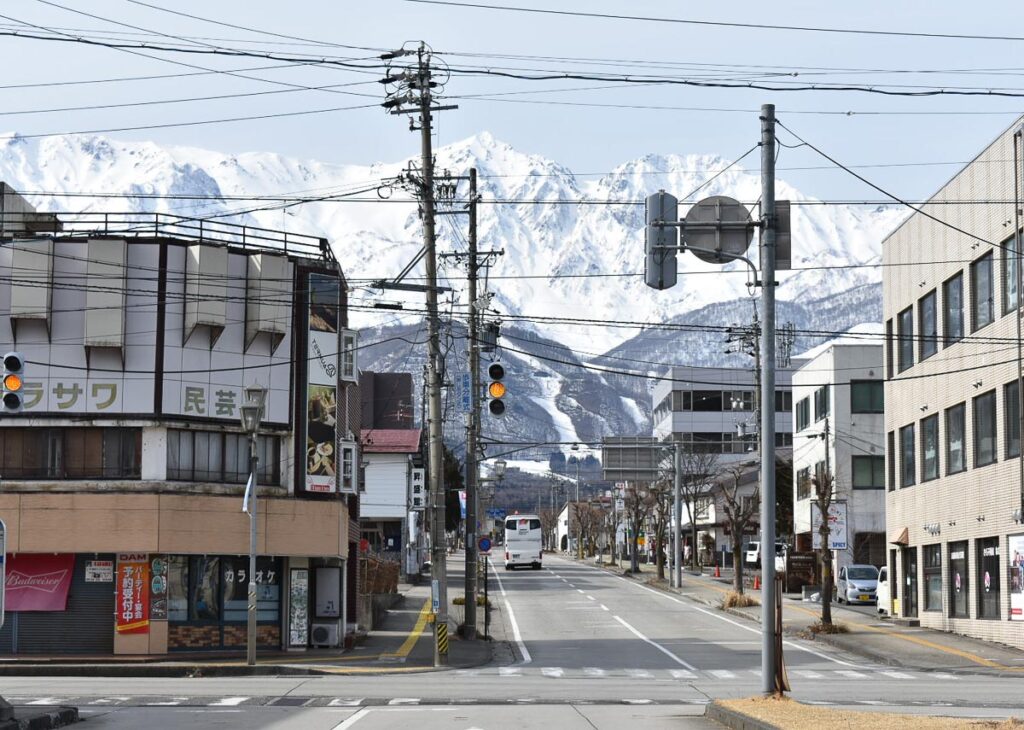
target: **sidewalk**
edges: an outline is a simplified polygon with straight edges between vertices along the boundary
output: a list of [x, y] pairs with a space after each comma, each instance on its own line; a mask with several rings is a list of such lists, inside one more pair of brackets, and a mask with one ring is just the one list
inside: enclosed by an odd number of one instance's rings
[[[309, 649], [302, 651], [259, 650], [255, 667], [247, 666], [243, 652], [194, 653], [152, 656], [143, 655], [127, 656], [46, 656], [34, 655], [0, 656], [0, 676], [70, 676], [86, 674], [101, 676], [204, 677], [219, 676], [343, 674], [379, 674], [436, 671], [433, 665], [432, 627], [428, 621], [431, 607], [429, 580], [425, 585], [400, 584], [399, 592], [403, 596], [387, 614], [381, 627], [368, 633], [356, 647], [344, 652], [338, 649]], [[449, 606], [449, 668], [469, 668], [488, 663], [492, 658], [492, 642], [483, 640], [467, 641], [460, 638], [455, 631], [462, 607]], [[462, 595], [460, 573], [450, 558], [451, 577], [459, 581], [450, 580], [449, 599]], [[483, 611], [481, 606], [479, 617], [482, 625]]]
[[[785, 633], [829, 645], [883, 664], [910, 669], [990, 673], [1009, 676], [1024, 675], [1024, 651], [1004, 645], [922, 627], [904, 627], [872, 614], [866, 614], [832, 603], [832, 621], [847, 626], [846, 634], [816, 635], [809, 633], [809, 627], [820, 619], [820, 603], [805, 602], [792, 593], [783, 597], [783, 625]], [[729, 577], [717, 578], [684, 570], [682, 588], [671, 588], [668, 581], [659, 581], [656, 576], [656, 565], [641, 564], [639, 575], [625, 574], [654, 588], [681, 595], [708, 606], [720, 608], [723, 597], [732, 590], [731, 570]], [[723, 609], [727, 612], [759, 623], [761, 607]], [[748, 589], [744, 592], [760, 600], [760, 591]], [[618, 567], [612, 566], [605, 568], [618, 573]], [[586, 564], [594, 564], [594, 559], [586, 559]], [[623, 568], [628, 570], [628, 562], [623, 561]]]

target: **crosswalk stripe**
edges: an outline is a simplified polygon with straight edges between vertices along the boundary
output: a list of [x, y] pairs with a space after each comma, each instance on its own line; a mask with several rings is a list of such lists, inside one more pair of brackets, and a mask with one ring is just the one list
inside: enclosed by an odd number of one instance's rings
[[889, 670], [886, 670], [879, 672], [884, 675], [895, 679], [906, 680], [912, 680], [915, 678], [911, 675], [903, 672]]
[[87, 704], [94, 705], [102, 705], [128, 701], [131, 697], [123, 696], [121, 697], [111, 697], [97, 698], [92, 700]]
[[623, 699], [622, 701], [624, 704], [635, 705], [651, 704], [653, 700], [647, 699]]
[[851, 679], [867, 679], [867, 675], [863, 674], [863, 673], [851, 670], [835, 670], [835, 673], [841, 676]]
[[680, 669], [671, 669], [670, 672], [671, 676], [675, 679], [696, 679], [696, 674], [690, 670]]
[[810, 670], [788, 670], [789, 673], [802, 678], [813, 679], [822, 679], [823, 675], [819, 672]]
[[227, 697], [219, 699], [211, 704], [211, 706], [236, 706], [241, 704], [251, 698], [247, 697]]
[[717, 678], [722, 679], [735, 679], [737, 675], [733, 672], [728, 670], [708, 670], [708, 673]]
[[955, 675], [947, 673], [939, 673], [933, 673], [929, 676], [939, 679], [946, 680], [955, 680], [959, 678]]
[[365, 698], [352, 699], [336, 698], [331, 700], [328, 704], [329, 707], [359, 707], [363, 702]]
[[27, 702], [24, 704], [31, 705], [54, 705], [59, 704], [59, 698], [49, 697], [44, 697]]
[[625, 671], [627, 675], [633, 678], [653, 678], [654, 675], [648, 670], [640, 669], [626, 669]]
[[564, 670], [559, 667], [543, 667], [542, 670], [542, 674], [547, 677], [557, 678], [564, 676]]
[[604, 669], [596, 667], [584, 667], [583, 669], [584, 673], [588, 676], [595, 677], [599, 677], [606, 676], [607, 673]]
[[420, 704], [420, 698], [392, 698], [388, 703], [388, 705], [416, 705]]
[[146, 703], [147, 706], [176, 706], [180, 705], [185, 702], [190, 698], [184, 697], [177, 697], [179, 698], [167, 699], [169, 700], [150, 702]]
[[499, 667], [499, 676], [522, 676], [521, 672], [521, 668], [517, 667]]

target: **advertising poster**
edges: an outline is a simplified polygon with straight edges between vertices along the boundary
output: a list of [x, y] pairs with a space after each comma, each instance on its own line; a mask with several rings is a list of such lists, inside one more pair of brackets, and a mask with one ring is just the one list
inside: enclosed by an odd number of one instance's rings
[[150, 566], [148, 554], [118, 554], [116, 592], [116, 629], [118, 633], [149, 633], [149, 580]]
[[332, 277], [309, 275], [309, 315], [307, 372], [308, 378], [306, 443], [305, 458], [306, 469], [305, 488], [310, 492], [333, 493], [338, 491], [337, 391], [339, 350], [338, 311], [339, 295], [338, 280]]
[[166, 620], [168, 607], [168, 562], [166, 556], [151, 556], [150, 563], [150, 620]]
[[5, 611], [65, 611], [67, 597], [71, 584], [75, 561], [75, 554], [20, 554], [7, 557], [5, 585]]
[[292, 569], [289, 593], [289, 646], [305, 646], [307, 642], [309, 617], [309, 569]]
[[[848, 550], [847, 519], [847, 502], [833, 502], [829, 507], [829, 550]], [[821, 535], [819, 531], [821, 523], [820, 511], [816, 503], [811, 502], [811, 514], [812, 548], [816, 550], [821, 550]]]
[[1024, 535], [1009, 535], [1008, 540], [1009, 574], [1010, 598], [1010, 621], [1024, 621]]
[[114, 562], [110, 560], [94, 560], [86, 562], [84, 578], [86, 582], [108, 582], [112, 583], [114, 579]]

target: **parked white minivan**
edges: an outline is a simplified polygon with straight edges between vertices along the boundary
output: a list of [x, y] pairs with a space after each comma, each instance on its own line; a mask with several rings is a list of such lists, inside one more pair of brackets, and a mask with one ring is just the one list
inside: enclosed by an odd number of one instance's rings
[[888, 570], [886, 565], [880, 568], [877, 580], [876, 595], [877, 604], [876, 610], [879, 615], [891, 615], [891, 595], [888, 578]]

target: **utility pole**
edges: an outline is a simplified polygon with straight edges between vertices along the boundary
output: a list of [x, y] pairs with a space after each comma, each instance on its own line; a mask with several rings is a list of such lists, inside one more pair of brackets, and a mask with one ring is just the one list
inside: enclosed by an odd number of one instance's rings
[[[394, 75], [390, 74], [381, 83], [398, 87], [382, 105], [392, 114], [417, 115], [421, 140], [421, 158], [419, 176], [410, 169], [408, 176], [416, 188], [420, 203], [424, 242], [422, 254], [425, 266], [426, 287], [392, 284], [391, 288], [419, 291], [425, 290], [427, 311], [428, 351], [426, 380], [427, 394], [428, 457], [432, 595], [434, 635], [434, 667], [448, 665], [448, 614], [445, 521], [445, 486], [443, 482], [443, 433], [440, 372], [442, 363], [440, 349], [435, 218], [434, 166], [432, 146], [432, 113], [458, 107], [435, 105], [432, 89], [435, 85], [431, 78], [431, 51], [421, 42], [416, 51], [400, 50], [384, 54], [381, 59], [387, 61], [411, 55], [417, 56], [415, 64]], [[410, 121], [411, 130], [416, 128], [416, 123]]]
[[775, 109], [773, 104], [764, 104], [761, 110], [762, 223], [760, 260], [762, 281], [761, 380], [761, 426], [760, 431], [762, 494], [760, 514], [761, 527], [762, 593], [762, 689], [767, 694], [776, 694], [782, 691], [783, 685], [780, 661], [778, 628], [776, 624], [775, 535], [776, 492], [775, 477], [775, 288], [776, 226], [775, 175]]
[[682, 443], [677, 440], [674, 444], [674, 464], [673, 541], [673, 585], [678, 588], [682, 586], [682, 577], [681, 514], [682, 454]]
[[471, 640], [476, 638], [477, 608], [476, 604], [478, 561], [476, 538], [477, 532], [477, 488], [479, 475], [477, 447], [480, 430], [479, 406], [481, 385], [480, 374], [479, 316], [477, 310], [477, 279], [478, 275], [477, 236], [477, 171], [473, 167], [469, 173], [468, 291], [469, 307], [468, 351], [470, 379], [470, 411], [467, 417], [466, 468], [466, 493], [465, 600], [465, 637]]

